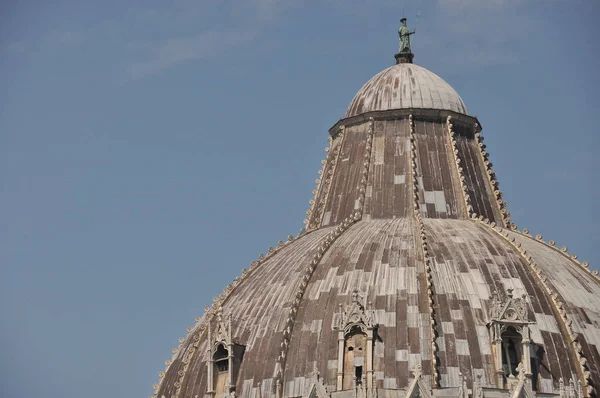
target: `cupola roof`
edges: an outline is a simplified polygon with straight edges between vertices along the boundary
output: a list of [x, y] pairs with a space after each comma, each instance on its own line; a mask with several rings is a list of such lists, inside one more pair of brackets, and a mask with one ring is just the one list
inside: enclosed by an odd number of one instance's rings
[[357, 93], [348, 108], [345, 117], [352, 117], [367, 112], [410, 108], [448, 110], [463, 114], [467, 114], [466, 106], [457, 92], [445, 81], [434, 73], [420, 66], [410, 63], [400, 63], [382, 71], [369, 80]]

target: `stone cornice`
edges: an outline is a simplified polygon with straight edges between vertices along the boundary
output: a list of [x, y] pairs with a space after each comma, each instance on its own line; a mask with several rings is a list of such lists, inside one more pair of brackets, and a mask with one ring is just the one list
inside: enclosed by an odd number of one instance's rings
[[370, 120], [390, 120], [402, 118], [407, 118], [411, 115], [415, 118], [427, 120], [441, 121], [445, 121], [449, 115], [452, 117], [453, 123], [461, 124], [462, 123], [472, 125], [476, 123], [481, 127], [481, 125], [476, 117], [458, 113], [453, 111], [430, 109], [395, 109], [397, 110], [374, 111], [365, 113], [355, 116], [341, 119], [332, 126], [329, 130], [330, 136], [335, 136], [340, 130], [341, 126], [350, 127], [354, 125], [361, 124]]

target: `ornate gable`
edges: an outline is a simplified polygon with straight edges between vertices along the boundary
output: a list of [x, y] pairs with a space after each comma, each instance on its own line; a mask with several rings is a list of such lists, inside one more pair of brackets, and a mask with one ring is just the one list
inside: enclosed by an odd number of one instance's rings
[[527, 296], [523, 295], [515, 298], [513, 295], [513, 289], [507, 289], [507, 296], [503, 301], [496, 292], [493, 293], [490, 305], [489, 314], [491, 320], [512, 323], [528, 323], [528, 305], [526, 300]]
[[415, 364], [412, 374], [413, 372], [414, 379], [410, 383], [407, 389], [406, 396], [408, 398], [431, 398], [432, 396], [430, 387], [425, 384], [422, 375], [422, 369], [420, 364]]
[[373, 312], [370, 308], [371, 304], [367, 302], [367, 306], [363, 305], [364, 300], [360, 296], [356, 289], [352, 294], [351, 303], [346, 305], [345, 308], [341, 303], [339, 306], [339, 311], [340, 315], [338, 319], [337, 329], [344, 332], [345, 335], [350, 332], [353, 328], [357, 327], [361, 329], [363, 333], [367, 333], [367, 330], [371, 330], [377, 326], [373, 320]]
[[231, 315], [227, 316], [227, 321], [224, 321], [222, 311], [222, 307], [219, 306], [216, 312], [215, 317], [216, 323], [212, 341], [216, 347], [217, 343], [222, 343], [226, 345], [232, 344], [231, 337]]

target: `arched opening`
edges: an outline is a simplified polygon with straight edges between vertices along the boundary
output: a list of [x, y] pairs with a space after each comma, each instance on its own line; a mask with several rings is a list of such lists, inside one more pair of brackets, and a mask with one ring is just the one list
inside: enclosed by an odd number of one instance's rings
[[511, 376], [518, 376], [518, 371], [517, 369], [522, 357], [522, 336], [514, 327], [508, 327], [501, 333], [502, 345], [501, 343], [502, 355], [502, 365], [504, 376], [507, 378]]
[[348, 390], [353, 388], [355, 382], [357, 386], [363, 384], [363, 377], [365, 373], [367, 346], [367, 335], [357, 326], [353, 326], [345, 336], [344, 355], [343, 390]]
[[218, 344], [215, 351], [213, 355], [214, 369], [213, 373], [214, 377], [214, 381], [215, 393], [217, 397], [220, 397], [223, 393], [228, 391], [227, 384], [228, 384], [229, 368], [229, 353], [223, 344]]

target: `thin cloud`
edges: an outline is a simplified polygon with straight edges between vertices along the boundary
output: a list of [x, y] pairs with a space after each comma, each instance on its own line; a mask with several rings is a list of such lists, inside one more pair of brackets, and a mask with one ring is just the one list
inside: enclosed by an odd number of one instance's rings
[[[292, 3], [279, 0], [251, 0], [241, 1], [237, 8], [225, 7], [222, 1], [189, 0], [178, 0], [175, 8], [163, 13], [153, 10], [146, 10], [137, 15], [135, 19], [147, 23], [168, 24], [185, 28], [190, 27], [197, 31], [189, 34], [149, 41], [132, 40], [125, 45], [136, 55], [135, 61], [130, 62], [128, 69], [129, 76], [134, 79], [144, 78], [190, 61], [215, 58], [246, 45], [260, 37], [262, 30], [277, 19]], [[207, 28], [216, 20], [220, 21], [219, 27]], [[205, 31], [197, 32], [199, 26], [205, 27]]]
[[117, 18], [107, 20], [85, 31], [61, 31], [51, 32], [35, 40], [14, 42], [0, 45], [0, 53], [12, 56], [19, 55], [41, 57], [52, 56], [61, 51], [68, 51], [85, 45], [94, 46], [111, 45], [114, 50], [112, 59], [107, 59], [122, 75], [116, 78], [121, 82], [148, 77], [184, 63], [215, 58], [258, 39], [267, 27], [278, 21], [283, 12], [297, 2], [278, 0], [241, 0], [233, 7], [225, 1], [195, 0], [174, 0], [170, 6], [163, 9], [149, 8], [126, 13]]
[[462, 11], [467, 8], [472, 9], [496, 9], [504, 7], [512, 6], [516, 4], [521, 2], [521, 0], [437, 0], [438, 6], [449, 9], [458, 10]]
[[133, 63], [130, 67], [129, 71], [132, 78], [137, 79], [152, 75], [174, 66], [182, 64], [188, 61], [211, 58], [232, 50], [254, 39], [254, 34], [246, 32], [226, 32], [210, 31], [190, 37], [173, 38], [156, 42], [146, 42], [138, 45], [147, 53], [147, 58], [143, 61]]

